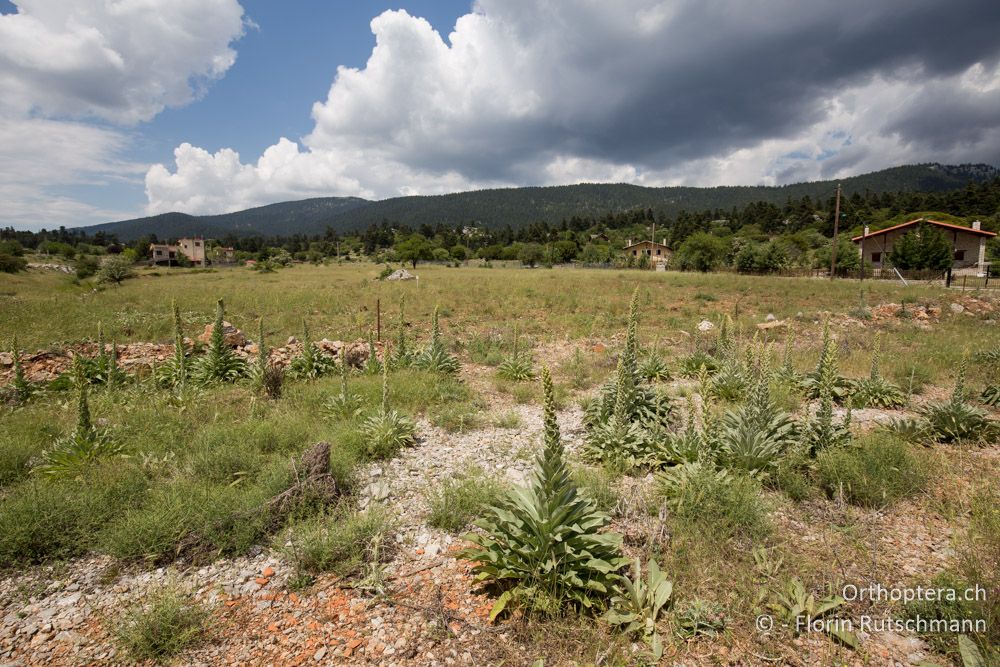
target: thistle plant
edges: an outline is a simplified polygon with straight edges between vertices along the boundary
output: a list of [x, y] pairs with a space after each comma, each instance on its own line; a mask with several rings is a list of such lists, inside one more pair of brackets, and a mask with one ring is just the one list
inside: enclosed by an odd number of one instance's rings
[[334, 361], [329, 357], [321, 353], [311, 338], [306, 321], [303, 317], [303, 336], [302, 340], [303, 348], [301, 355], [291, 360], [289, 367], [292, 376], [305, 379], [315, 379], [327, 374], [334, 369]]
[[233, 382], [247, 374], [246, 363], [225, 343], [224, 326], [225, 309], [223, 300], [219, 299], [217, 303], [215, 320], [206, 353], [192, 367], [192, 379], [199, 384], [206, 385], [224, 382]]
[[528, 611], [555, 614], [569, 606], [579, 610], [596, 611], [604, 607], [616, 584], [614, 573], [628, 563], [620, 554], [621, 535], [600, 532], [609, 522], [608, 516], [598, 510], [592, 500], [579, 494], [566, 463], [556, 418], [551, 376], [547, 368], [543, 368], [544, 425], [543, 448], [537, 458], [529, 486], [514, 489], [500, 505], [490, 508], [490, 516], [475, 523], [483, 532], [465, 536], [473, 545], [461, 555], [471, 561], [477, 580], [486, 582], [501, 593], [490, 613], [491, 621], [509, 607], [522, 607]]
[[88, 381], [81, 358], [77, 357], [74, 361], [74, 378], [78, 393], [77, 412], [77, 423], [73, 432], [68, 436], [55, 442], [53, 447], [43, 453], [41, 463], [32, 470], [36, 473], [51, 476], [77, 476], [85, 466], [103, 457], [118, 455], [122, 452], [122, 447], [109, 437], [108, 432], [95, 428], [92, 422], [88, 398]]
[[533, 361], [530, 354], [519, 349], [519, 338], [517, 326], [515, 324], [513, 335], [512, 353], [498, 365], [497, 376], [501, 379], [518, 382], [528, 381], [534, 379], [535, 375], [533, 368]]
[[881, 340], [881, 332], [876, 332], [873, 343], [873, 352], [869, 377], [857, 381], [851, 394], [853, 404], [860, 407], [872, 407], [890, 409], [901, 407], [907, 399], [899, 387], [885, 379], [880, 370]]
[[12, 384], [15, 398], [21, 403], [28, 401], [35, 390], [26, 377], [22, 363], [17, 337], [14, 336], [11, 348], [11, 353], [13, 360], [14, 372], [14, 376]]
[[360, 430], [366, 453], [369, 457], [376, 459], [392, 458], [403, 448], [415, 443], [416, 426], [409, 418], [390, 408], [389, 399], [389, 381], [388, 366], [383, 364], [383, 376], [381, 404], [377, 412], [366, 419], [362, 424]]
[[446, 348], [441, 339], [439, 323], [439, 308], [436, 306], [433, 314], [431, 339], [428, 345], [414, 361], [414, 365], [418, 368], [429, 371], [452, 375], [457, 373], [459, 369], [459, 362]]

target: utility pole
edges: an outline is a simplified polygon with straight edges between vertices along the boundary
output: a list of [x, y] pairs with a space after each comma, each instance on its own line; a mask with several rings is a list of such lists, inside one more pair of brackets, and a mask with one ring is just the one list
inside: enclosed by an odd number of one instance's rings
[[839, 229], [840, 209], [841, 185], [838, 183], [836, 193], [835, 214], [833, 238], [833, 241], [831, 253], [831, 260], [830, 279], [833, 280], [835, 276], [835, 272], [837, 251]]

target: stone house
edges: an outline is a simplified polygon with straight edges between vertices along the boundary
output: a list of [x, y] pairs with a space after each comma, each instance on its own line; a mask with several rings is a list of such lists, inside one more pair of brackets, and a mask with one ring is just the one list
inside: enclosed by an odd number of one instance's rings
[[974, 221], [970, 227], [920, 218], [873, 232], [866, 225], [863, 234], [852, 238], [853, 242], [857, 243], [861, 260], [869, 262], [875, 268], [890, 267], [889, 258], [895, 242], [922, 223], [941, 229], [952, 243], [953, 257], [953, 270], [983, 275], [989, 266], [986, 260], [986, 242], [997, 235], [996, 233], [982, 230], [979, 221]]
[[664, 238], [662, 243], [657, 243], [651, 240], [638, 241], [634, 244], [630, 238], [624, 249], [626, 256], [638, 261], [640, 257], [647, 256], [650, 269], [660, 269], [664, 268], [669, 264], [672, 252], [666, 244]]
[[177, 261], [179, 254], [184, 255], [193, 265], [202, 267], [206, 266], [205, 242], [203, 238], [181, 238], [176, 245], [164, 244], [150, 244], [151, 262], [158, 265], [162, 264], [171, 265]]

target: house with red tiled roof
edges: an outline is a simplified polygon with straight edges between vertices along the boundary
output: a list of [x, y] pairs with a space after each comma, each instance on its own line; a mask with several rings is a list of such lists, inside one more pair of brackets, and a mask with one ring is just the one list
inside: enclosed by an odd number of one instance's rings
[[982, 230], [980, 221], [974, 221], [970, 227], [921, 218], [907, 222], [873, 232], [866, 226], [863, 234], [852, 238], [853, 242], [857, 243], [862, 260], [870, 263], [875, 269], [889, 266], [888, 259], [895, 242], [921, 224], [937, 227], [943, 231], [952, 244], [954, 261], [952, 268], [973, 271], [978, 274], [984, 274], [988, 267], [986, 260], [986, 242], [997, 235], [996, 233]]

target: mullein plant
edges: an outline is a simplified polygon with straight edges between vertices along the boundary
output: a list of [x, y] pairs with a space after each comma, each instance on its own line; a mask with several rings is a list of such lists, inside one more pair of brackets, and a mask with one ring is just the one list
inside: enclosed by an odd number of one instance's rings
[[824, 323], [820, 357], [814, 370], [803, 378], [800, 383], [800, 387], [809, 399], [819, 399], [824, 382], [835, 403], [843, 403], [850, 394], [851, 382], [847, 379], [839, 375], [835, 351], [836, 344], [830, 331], [829, 320], [828, 317]]
[[204, 385], [226, 382], [233, 382], [245, 376], [247, 371], [245, 361], [236, 355], [234, 351], [225, 343], [224, 324], [225, 309], [223, 300], [219, 299], [217, 303], [215, 320], [207, 349], [204, 355], [192, 366], [192, 379], [199, 384]]
[[526, 352], [519, 349], [519, 336], [517, 327], [515, 324], [513, 335], [513, 348], [510, 356], [503, 360], [498, 367], [497, 372], [497, 377], [501, 379], [518, 382], [528, 381], [535, 378], [535, 373], [533, 369], [533, 361], [530, 352]]
[[85, 466], [102, 458], [117, 455], [122, 452], [122, 447], [111, 438], [107, 432], [94, 426], [89, 408], [88, 393], [89, 382], [81, 359], [77, 357], [74, 361], [74, 382], [77, 388], [78, 394], [76, 427], [70, 435], [57, 441], [51, 448], [43, 453], [40, 464], [33, 469], [35, 473], [53, 477], [78, 476]]
[[449, 352], [441, 339], [439, 321], [439, 308], [436, 306], [433, 314], [431, 339], [428, 345], [415, 359], [414, 366], [421, 369], [444, 374], [452, 375], [458, 373], [460, 366], [458, 360]]
[[389, 363], [393, 369], [404, 368], [410, 366], [413, 362], [413, 354], [409, 347], [409, 345], [406, 335], [406, 328], [404, 310], [405, 303], [403, 299], [400, 299], [397, 336], [394, 347], [389, 358]]
[[906, 401], [906, 396], [898, 386], [888, 381], [881, 373], [880, 367], [881, 345], [881, 332], [876, 332], [873, 343], [873, 352], [869, 377], [856, 381], [851, 395], [854, 406], [890, 409], [902, 407]]
[[781, 365], [775, 373], [775, 379], [784, 385], [794, 387], [798, 385], [802, 378], [798, 372], [794, 367], [792, 359], [792, 352], [795, 340], [795, 329], [790, 323], [787, 327], [783, 348]]
[[27, 402], [31, 397], [35, 390], [31, 383], [27, 380], [22, 363], [17, 337], [15, 336], [12, 341], [11, 354], [13, 360], [14, 374], [12, 383], [13, 395], [16, 400], [21, 403]]
[[187, 385], [189, 377], [189, 361], [186, 354], [181, 316], [176, 301], [172, 301], [171, 305], [173, 321], [174, 349], [172, 356], [162, 365], [154, 368], [153, 376], [158, 385], [183, 390]]
[[265, 376], [269, 363], [270, 349], [266, 344], [263, 317], [258, 319], [257, 353], [254, 363], [249, 367], [248, 372], [252, 387], [257, 394], [264, 390]]
[[366, 375], [378, 375], [382, 374], [383, 368], [383, 364], [379, 359], [375, 342], [374, 334], [370, 332], [367, 339], [368, 351], [368, 355], [366, 360], [362, 369], [362, 373]]
[[347, 360], [346, 346], [340, 350], [338, 367], [340, 376], [340, 390], [338, 394], [327, 399], [324, 404], [324, 410], [335, 418], [343, 418], [357, 415], [361, 407], [361, 402], [358, 396], [349, 392], [348, 385], [349, 366]]
[[650, 432], [645, 429], [634, 419], [628, 408], [633, 388], [625, 354], [619, 358], [616, 374], [615, 406], [609, 418], [597, 422], [588, 430], [584, 445], [584, 453], [591, 460], [600, 462], [626, 466], [630, 468], [649, 466], [655, 459], [655, 440]]
[[815, 455], [824, 449], [849, 444], [853, 437], [850, 428], [852, 402], [848, 399], [847, 409], [843, 419], [838, 424], [834, 419], [835, 391], [839, 377], [837, 373], [836, 345], [825, 332], [823, 342], [823, 347], [815, 378], [815, 388], [818, 393], [819, 405], [806, 429], [804, 439], [810, 454]]
[[770, 348], [761, 344], [755, 338], [753, 357], [750, 363], [751, 383], [746, 403], [727, 411], [720, 420], [718, 434], [719, 461], [726, 469], [742, 471], [750, 475], [758, 476], [767, 475], [797, 442], [798, 428], [792, 416], [776, 407], [770, 393], [770, 384], [772, 377], [770, 362], [771, 353]]
[[578, 492], [564, 458], [564, 451], [556, 418], [554, 394], [549, 369], [542, 368], [544, 424], [543, 447], [535, 462], [535, 468], [527, 487], [517, 487], [497, 506], [489, 508], [489, 516], [474, 522], [483, 532], [466, 535], [466, 539], [473, 544], [461, 556], [472, 562], [477, 581], [485, 582], [500, 594], [490, 613], [490, 621], [509, 608], [521, 608], [530, 612], [556, 614], [569, 607], [579, 611], [598, 612], [606, 608], [609, 597], [616, 591], [616, 573], [628, 563], [621, 555], [621, 535], [602, 531], [610, 522], [609, 516], [598, 510], [594, 501]]
[[335, 365], [333, 360], [328, 356], [321, 353], [311, 338], [307, 324], [303, 317], [303, 336], [302, 340], [303, 350], [300, 356], [293, 359], [289, 366], [291, 374], [295, 378], [315, 379], [327, 374], [333, 370]]
[[643, 383], [639, 371], [637, 358], [638, 350], [637, 332], [639, 292], [637, 287], [631, 299], [624, 349], [619, 356], [619, 366], [614, 377], [601, 388], [597, 397], [588, 407], [584, 416], [584, 421], [589, 430], [610, 420], [619, 404], [619, 395], [622, 399], [621, 406], [628, 421], [637, 422], [641, 428], [668, 427], [673, 422], [674, 416], [673, 406], [668, 402], [662, 401], [656, 389]]
[[996, 436], [1000, 430], [997, 422], [991, 421], [985, 411], [968, 403], [965, 382], [969, 355], [965, 353], [960, 363], [953, 392], [949, 401], [928, 405], [921, 409], [920, 413], [927, 432], [938, 442], [979, 441], [987, 441]]
[[388, 365], [383, 365], [383, 376], [381, 404], [377, 412], [366, 419], [362, 424], [360, 430], [366, 455], [373, 459], [385, 459], [392, 458], [403, 448], [412, 445], [416, 442], [416, 426], [409, 418], [390, 407], [389, 400], [389, 382]]

